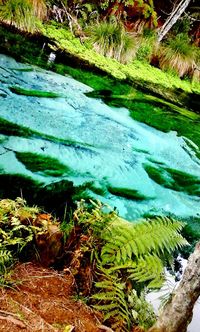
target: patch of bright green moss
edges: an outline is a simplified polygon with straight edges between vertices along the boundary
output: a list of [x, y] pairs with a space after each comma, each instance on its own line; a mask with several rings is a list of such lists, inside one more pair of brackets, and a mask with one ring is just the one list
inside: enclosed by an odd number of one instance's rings
[[12, 91], [10, 92], [12, 92], [19, 95], [22, 95], [36, 97], [54, 98], [56, 98], [60, 97], [60, 95], [56, 93], [52, 92], [37, 90], [31, 90], [18, 87], [14, 86], [8, 88]]
[[127, 65], [124, 65], [115, 60], [116, 59], [107, 58], [99, 54], [92, 49], [86, 44], [82, 44], [79, 39], [74, 37], [70, 32], [65, 29], [52, 24], [44, 25], [43, 24], [42, 33], [55, 41], [58, 47], [88, 63], [116, 78], [122, 80], [129, 79], [138, 81], [138, 80], [160, 85], [166, 88], [180, 88], [185, 91], [190, 92], [193, 90], [200, 91], [200, 84], [196, 83], [191, 83], [188, 81], [184, 81], [180, 80], [180, 78], [164, 72], [159, 69], [153, 67], [146, 63], [136, 60], [131, 63]]
[[52, 176], [56, 176], [54, 177], [65, 175], [71, 175], [73, 172], [70, 168], [66, 166], [61, 163], [56, 159], [45, 155], [35, 154], [35, 153], [15, 152], [16, 156], [18, 160], [24, 164], [27, 169], [33, 172], [42, 172], [45, 174], [43, 175]]

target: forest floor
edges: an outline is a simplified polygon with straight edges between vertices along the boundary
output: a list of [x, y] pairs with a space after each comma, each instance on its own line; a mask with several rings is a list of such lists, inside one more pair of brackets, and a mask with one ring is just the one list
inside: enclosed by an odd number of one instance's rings
[[99, 313], [95, 313], [81, 301], [75, 299], [76, 289], [76, 285], [73, 277], [69, 270], [59, 273], [52, 269], [42, 267], [33, 263], [23, 263], [16, 266], [12, 273], [12, 279], [17, 282], [14, 288], [0, 288], [0, 331], [5, 332], [15, 332], [19, 331], [36, 332], [45, 332], [49, 331], [60, 332], [98, 332], [103, 331], [100, 327], [101, 316]]

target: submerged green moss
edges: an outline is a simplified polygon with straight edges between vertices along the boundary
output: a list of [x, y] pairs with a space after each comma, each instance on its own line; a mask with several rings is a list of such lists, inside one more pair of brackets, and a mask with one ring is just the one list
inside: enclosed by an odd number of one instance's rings
[[191, 175], [182, 171], [161, 166], [154, 167], [154, 166], [148, 164], [144, 164], [144, 168], [151, 179], [157, 183], [165, 187], [173, 190], [178, 191], [184, 192], [190, 195], [200, 196], [200, 178], [194, 175]]
[[33, 68], [32, 67], [29, 67], [25, 68], [10, 68], [11, 70], [21, 72], [32, 72], [33, 70]]
[[196, 195], [200, 195], [200, 178], [196, 176], [186, 173], [185, 172], [170, 168], [165, 168], [165, 169], [172, 178], [174, 182], [175, 183], [177, 184], [180, 191], [184, 191], [184, 187], [188, 193], [191, 194]]
[[17, 124], [11, 122], [3, 118], [0, 118], [0, 133], [5, 135], [12, 136], [27, 137], [31, 137], [34, 133], [35, 132], [27, 127], [24, 127]]
[[[146, 96], [144, 95], [144, 100], [131, 99], [121, 98], [111, 98], [113, 97], [105, 98], [104, 101], [110, 106], [120, 107], [123, 106], [129, 109], [131, 117], [136, 120], [144, 123], [164, 132], [175, 131], [177, 132], [178, 136], [185, 136], [193, 142], [200, 148], [200, 115], [194, 113], [180, 108], [168, 105], [159, 103], [159, 107], [156, 102], [145, 100]], [[194, 149], [197, 156], [200, 157], [200, 152]]]
[[36, 97], [54, 98], [62, 97], [59, 94], [52, 92], [37, 90], [33, 90], [25, 89], [20, 87], [14, 86], [10, 87], [9, 86], [10, 91], [16, 94], [21, 95]]
[[16, 151], [16, 156], [18, 160], [24, 164], [27, 169], [33, 172], [41, 172], [48, 176], [56, 176], [54, 177], [65, 175], [69, 175], [73, 174], [73, 171], [68, 167], [59, 162], [57, 159], [50, 157], [46, 155], [42, 155], [33, 153], [17, 152]]
[[28, 137], [32, 137], [41, 139], [60, 144], [67, 146], [74, 146], [74, 148], [81, 149], [87, 149], [92, 147], [92, 145], [82, 142], [78, 142], [70, 139], [66, 139], [60, 138], [40, 132], [38, 132], [27, 127], [16, 124], [7, 120], [3, 118], [0, 118], [0, 134], [11, 136]]
[[128, 199], [137, 200], [145, 200], [150, 198], [142, 194], [138, 191], [133, 189], [123, 188], [117, 187], [113, 187], [109, 186], [108, 189], [109, 192], [114, 195], [117, 196], [123, 197]]

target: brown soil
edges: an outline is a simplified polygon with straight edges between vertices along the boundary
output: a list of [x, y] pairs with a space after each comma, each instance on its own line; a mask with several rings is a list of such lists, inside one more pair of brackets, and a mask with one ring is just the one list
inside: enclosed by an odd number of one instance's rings
[[[79, 300], [75, 300], [76, 286], [74, 278], [68, 269], [61, 273], [30, 263], [24, 263], [17, 266], [14, 270], [13, 279], [19, 282], [15, 288], [0, 288], [0, 331], [5, 332], [15, 332], [19, 331], [30, 332], [51, 332], [70, 331], [70, 324], [73, 327], [72, 332], [101, 332], [100, 323], [101, 319], [101, 315], [93, 312], [92, 309]], [[69, 329], [65, 328], [69, 325]]]

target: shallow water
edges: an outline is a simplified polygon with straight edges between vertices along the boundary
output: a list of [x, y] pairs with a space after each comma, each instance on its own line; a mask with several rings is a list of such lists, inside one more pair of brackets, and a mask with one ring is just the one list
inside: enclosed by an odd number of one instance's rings
[[[171, 214], [185, 218], [193, 216], [198, 216], [200, 199], [200, 162], [196, 155], [199, 148], [194, 142], [177, 135], [176, 130], [165, 133], [133, 119], [129, 110], [122, 107], [109, 106], [102, 100], [89, 97], [86, 93], [91, 92], [92, 88], [68, 76], [64, 76], [32, 66], [18, 63], [13, 59], [0, 54], [0, 144], [1, 196], [8, 195], [9, 189], [5, 182], [9, 180], [10, 193], [15, 186], [18, 195], [28, 192], [27, 183], [19, 180], [23, 178], [34, 181], [35, 185], [45, 188], [51, 185], [61, 188], [62, 196], [67, 195], [67, 186], [70, 186], [72, 198], [77, 199], [90, 197], [98, 199], [118, 209], [120, 215], [130, 220], [146, 215], [165, 214]], [[42, 96], [41, 91], [54, 93]], [[200, 120], [195, 114], [195, 123]]]

